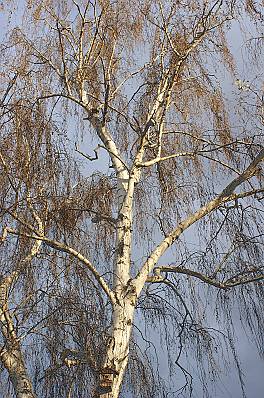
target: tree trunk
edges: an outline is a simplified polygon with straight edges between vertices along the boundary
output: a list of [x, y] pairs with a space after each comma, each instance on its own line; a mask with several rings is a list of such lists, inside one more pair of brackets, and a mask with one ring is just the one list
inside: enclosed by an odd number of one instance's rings
[[18, 343], [16, 343], [16, 346], [2, 349], [0, 356], [1, 360], [3, 364], [7, 370], [14, 389], [17, 398], [36, 398], [33, 392], [33, 388], [29, 378], [27, 374], [26, 368], [22, 357], [21, 350]]
[[8, 372], [11, 381], [17, 398], [35, 398], [32, 385], [23, 360], [20, 343], [15, 330], [12, 315], [8, 308], [8, 289], [17, 276], [17, 271], [0, 281], [0, 325], [4, 342], [4, 346], [0, 348], [0, 359], [4, 366]]
[[129, 345], [132, 328], [133, 319], [134, 315], [136, 298], [135, 293], [128, 288], [125, 298], [117, 304], [115, 305], [113, 313], [113, 323], [112, 332], [107, 349], [103, 368], [101, 370], [97, 397], [102, 398], [118, 398], [128, 361], [129, 349]]

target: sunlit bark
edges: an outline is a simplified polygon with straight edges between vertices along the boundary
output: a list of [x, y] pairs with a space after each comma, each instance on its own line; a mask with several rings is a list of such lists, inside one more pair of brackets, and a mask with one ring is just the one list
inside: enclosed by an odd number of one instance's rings
[[[251, 1], [153, 1], [86, 1], [24, 0], [25, 12], [20, 28], [13, 29], [0, 51], [4, 54], [0, 86], [1, 102], [0, 180], [3, 191], [0, 195], [1, 250], [4, 276], [0, 281], [1, 298], [0, 323], [3, 342], [0, 357], [18, 398], [35, 398], [33, 384], [47, 395], [62, 394], [70, 398], [90, 395], [97, 398], [120, 398], [126, 375], [130, 372], [130, 355], [136, 316], [146, 310], [157, 323], [156, 333], [162, 335], [161, 318], [170, 321], [173, 338], [169, 341], [165, 330], [167, 349], [172, 345], [177, 359], [168, 359], [171, 372], [180, 370], [188, 382], [189, 373], [179, 362], [183, 350], [197, 338], [197, 347], [209, 347], [210, 334], [200, 323], [201, 318], [195, 300], [200, 300], [198, 283], [226, 294], [241, 288], [241, 297], [248, 297], [248, 305], [262, 305], [264, 269], [259, 247], [264, 243], [260, 228], [263, 212], [263, 144], [259, 133], [263, 127], [263, 98], [258, 77], [249, 83], [236, 78], [236, 113], [233, 99], [228, 102], [224, 92], [225, 86], [236, 77], [237, 71], [230, 41], [230, 27], [244, 18], [252, 29], [252, 17], [256, 31], [264, 15]], [[203, 236], [197, 250], [187, 242], [190, 227]], [[249, 317], [249, 329], [253, 334], [257, 322], [261, 331], [261, 319], [254, 307], [258, 322]], [[171, 264], [162, 265], [162, 257], [175, 247]], [[143, 368], [153, 364], [145, 357], [139, 352], [136, 358]], [[35, 362], [41, 369], [41, 375], [33, 375]], [[32, 352], [35, 337], [39, 343], [39, 351]], [[139, 375], [141, 381], [147, 382], [147, 371]], [[132, 394], [139, 381], [131, 379]], [[225, 303], [216, 312], [227, 314]], [[31, 351], [23, 353], [25, 338]], [[237, 363], [232, 340], [229, 336], [231, 350]], [[156, 294], [152, 284], [158, 284], [161, 290]], [[229, 75], [226, 83], [221, 81], [224, 72]], [[193, 303], [197, 317], [188, 309]], [[257, 48], [254, 53], [258, 73]], [[140, 391], [140, 398], [150, 395]]]
[[22, 354], [20, 342], [16, 333], [12, 315], [8, 307], [8, 291], [11, 285], [17, 277], [17, 273], [12, 273], [14, 274], [1, 280], [0, 281], [0, 325], [2, 333], [4, 337], [4, 346], [0, 350], [0, 357], [1, 361], [8, 372], [17, 398], [35, 398], [30, 378], [28, 374]]

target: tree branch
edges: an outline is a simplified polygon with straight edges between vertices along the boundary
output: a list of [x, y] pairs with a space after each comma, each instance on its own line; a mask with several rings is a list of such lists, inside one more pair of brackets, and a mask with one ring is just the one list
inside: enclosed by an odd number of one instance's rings
[[165, 277], [160, 273], [170, 273], [168, 272], [174, 273], [183, 274], [194, 277], [208, 284], [221, 289], [226, 289], [240, 285], [262, 280], [264, 279], [264, 274], [258, 275], [248, 278], [244, 279], [243, 276], [240, 278], [231, 278], [225, 281], [221, 282], [213, 278], [194, 270], [188, 269], [183, 267], [171, 266], [158, 266], [153, 269], [153, 274], [155, 275], [147, 277], [147, 282], [157, 283], [158, 282], [164, 282]]
[[6, 228], [3, 234], [4, 237], [8, 233], [13, 234], [13, 235], [26, 237], [34, 240], [43, 242], [44, 244], [61, 252], [64, 252], [73, 256], [76, 258], [88, 268], [94, 276], [97, 281], [109, 298], [113, 305], [116, 302], [114, 294], [104, 279], [99, 273], [89, 260], [80, 253], [74, 249], [63, 243], [47, 238], [47, 237], [34, 234], [29, 234], [18, 231], [10, 228]]
[[264, 188], [260, 190], [256, 190], [235, 194], [234, 190], [243, 183], [249, 180], [254, 174], [260, 162], [262, 162], [264, 158], [264, 147], [261, 150], [245, 171], [226, 186], [222, 193], [182, 221], [178, 225], [175, 229], [170, 232], [153, 251], [144, 264], [134, 280], [134, 284], [137, 290], [137, 294], [139, 295], [146, 281], [149, 274], [153, 269], [159, 259], [164, 253], [179, 237], [187, 228], [214, 210], [226, 203], [236, 199], [256, 194], [256, 192], [263, 192]]

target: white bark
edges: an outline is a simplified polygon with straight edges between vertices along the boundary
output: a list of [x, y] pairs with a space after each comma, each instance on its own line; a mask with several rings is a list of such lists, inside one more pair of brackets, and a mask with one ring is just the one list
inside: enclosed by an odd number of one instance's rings
[[25, 366], [22, 355], [21, 350], [19, 343], [14, 341], [12, 344], [6, 344], [6, 348], [2, 349], [0, 354], [0, 358], [4, 366], [7, 370], [15, 392], [17, 398], [35, 398], [32, 385]]
[[107, 294], [113, 304], [115, 302], [115, 298], [113, 293], [107, 283], [93, 265], [87, 258], [77, 251], [69, 246], [65, 244], [48, 238], [43, 235], [29, 234], [25, 233], [21, 233], [20, 231], [9, 228], [5, 228], [1, 239], [4, 240], [7, 234], [9, 233], [14, 235], [21, 236], [33, 239], [37, 242], [44, 242], [48, 246], [53, 248], [59, 251], [67, 253], [75, 257], [89, 269], [94, 276], [97, 281], [104, 291]]
[[[128, 361], [129, 350], [129, 346], [136, 301], [140, 291], [137, 291], [131, 279], [131, 274], [130, 270], [131, 260], [132, 230], [133, 205], [134, 191], [135, 185], [140, 179], [142, 167], [139, 167], [143, 160], [149, 127], [151, 127], [153, 122], [160, 123], [162, 118], [162, 109], [168, 105], [169, 100], [170, 80], [168, 76], [160, 86], [157, 98], [149, 114], [144, 135], [128, 176], [123, 167], [119, 168], [123, 163], [118, 154], [118, 163], [114, 164], [119, 180], [122, 185], [123, 190], [119, 196], [119, 212], [117, 225], [116, 244], [116, 253], [114, 273], [114, 291], [116, 302], [113, 307], [112, 328], [109, 344], [107, 348], [104, 365], [100, 377], [100, 382], [98, 394], [99, 398], [118, 398], [123, 380]], [[125, 176], [126, 182], [121, 178]]]
[[[20, 342], [16, 333], [11, 312], [8, 307], [8, 291], [11, 285], [12, 285], [19, 275], [19, 271], [14, 271], [12, 274], [0, 280], [0, 325], [4, 341], [4, 345], [0, 351], [0, 359], [8, 372], [17, 398], [35, 398], [32, 385], [23, 358]], [[27, 265], [39, 251], [42, 241], [37, 238], [31, 248], [30, 252], [21, 262], [22, 267]], [[27, 199], [28, 205], [35, 220], [38, 225], [38, 232], [41, 236], [43, 233], [43, 225], [41, 220], [35, 211], [31, 203], [30, 195], [28, 194]], [[1, 240], [5, 240], [7, 233], [10, 229], [6, 228], [3, 233]]]
[[[134, 164], [131, 170], [127, 187], [122, 196], [122, 200], [117, 223], [116, 244], [116, 253], [114, 273], [114, 293], [116, 302], [113, 306], [112, 323], [111, 333], [106, 351], [104, 364], [100, 376], [100, 380], [98, 394], [99, 398], [118, 398], [123, 380], [128, 361], [129, 347], [135, 308], [136, 300], [136, 291], [130, 279], [131, 254], [132, 234], [132, 217], [133, 205], [134, 187], [140, 176], [141, 170]], [[141, 161], [144, 151], [143, 146], [138, 155]]]
[[128, 363], [129, 347], [130, 340], [134, 315], [136, 298], [134, 288], [128, 283], [124, 299], [114, 307], [112, 322], [112, 332], [107, 349], [104, 365], [101, 371], [100, 378], [100, 383], [98, 393], [99, 398], [118, 398], [123, 380], [124, 374]]
[[239, 197], [247, 196], [247, 192], [244, 193], [234, 194], [234, 190], [243, 183], [247, 181], [256, 173], [258, 165], [264, 160], [264, 149], [262, 149], [250, 164], [245, 171], [227, 185], [222, 193], [182, 221], [172, 232], [168, 234], [164, 240], [154, 249], [152, 253], [142, 267], [140, 271], [134, 280], [134, 284], [136, 288], [138, 297], [149, 275], [163, 254], [179, 237], [187, 228], [220, 206]]
[[97, 133], [99, 138], [100, 138], [109, 154], [117, 175], [118, 180], [122, 187], [125, 193], [127, 191], [129, 176], [128, 170], [126, 164], [122, 159], [120, 155], [119, 151], [111, 135], [109, 132], [97, 116], [95, 116], [87, 109], [88, 114], [88, 118], [95, 129]]
[[0, 290], [1, 294], [0, 301], [0, 323], [4, 341], [4, 345], [0, 351], [0, 359], [8, 372], [17, 398], [35, 398], [32, 385], [25, 366], [23, 359], [20, 343], [15, 330], [11, 314], [8, 308], [7, 299], [9, 287], [17, 276], [16, 271], [13, 274], [3, 279], [0, 284]]

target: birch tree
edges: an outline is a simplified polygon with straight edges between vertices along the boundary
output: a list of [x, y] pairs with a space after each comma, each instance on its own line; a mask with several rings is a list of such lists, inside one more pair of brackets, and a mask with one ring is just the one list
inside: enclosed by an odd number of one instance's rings
[[[219, 368], [231, 352], [244, 393], [242, 373], [234, 338], [238, 316], [263, 355], [263, 231], [263, 84], [261, 72], [263, 14], [260, 2], [232, 0], [167, 1], [47, 0], [24, 0], [14, 12], [12, 2], [7, 2], [2, 11], [7, 18], [6, 33], [1, 45], [1, 118], [0, 167], [1, 190], [1, 254], [0, 307], [2, 382], [4, 392], [20, 398], [45, 397], [92, 397], [109, 398], [126, 397], [165, 397], [169, 393], [191, 394], [193, 379], [191, 367], [195, 366], [205, 393], [210, 393], [206, 386], [221, 375]], [[167, 357], [167, 378], [161, 373], [158, 364], [161, 350]], [[237, 39], [243, 48], [242, 61], [233, 50]]]

